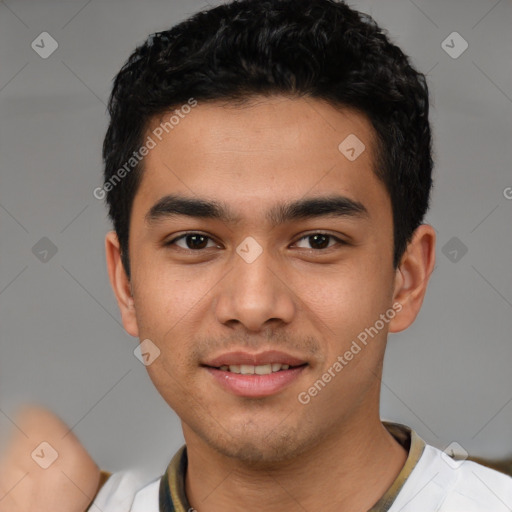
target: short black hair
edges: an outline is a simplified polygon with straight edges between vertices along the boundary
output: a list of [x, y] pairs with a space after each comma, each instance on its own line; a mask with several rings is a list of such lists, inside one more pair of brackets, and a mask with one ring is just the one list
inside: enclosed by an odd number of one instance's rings
[[359, 12], [336, 0], [239, 0], [199, 12], [168, 30], [151, 34], [145, 42], [136, 48], [115, 78], [108, 106], [110, 121], [103, 144], [104, 176], [103, 197], [107, 200], [110, 216], [119, 239], [124, 269], [130, 278], [128, 247], [130, 217], [133, 201], [143, 174], [143, 160], [134, 160], [133, 156], [144, 142], [150, 122], [158, 115], [162, 115], [190, 101], [215, 101], [242, 102], [256, 96], [284, 95], [324, 100], [336, 108], [350, 107], [368, 117], [376, 133], [374, 172], [384, 185], [391, 199], [394, 231], [394, 269], [398, 265], [415, 229], [420, 225], [429, 205], [433, 166], [431, 134], [429, 122], [429, 95], [425, 76], [416, 70], [401, 49], [390, 41], [385, 31], [369, 15]]

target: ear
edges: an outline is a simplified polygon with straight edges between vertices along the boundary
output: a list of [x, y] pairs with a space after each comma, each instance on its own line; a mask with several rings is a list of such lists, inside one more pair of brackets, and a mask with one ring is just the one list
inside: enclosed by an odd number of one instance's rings
[[106, 259], [108, 272], [111, 285], [116, 297], [120, 311], [124, 328], [131, 336], [138, 337], [138, 328], [135, 307], [131, 289], [131, 284], [126, 274], [121, 258], [121, 251], [119, 241], [115, 231], [109, 231], [106, 236], [105, 241]]
[[401, 304], [401, 309], [396, 308], [398, 314], [389, 322], [389, 332], [398, 332], [407, 328], [412, 324], [419, 312], [425, 295], [429, 279], [435, 264], [435, 246], [436, 236], [433, 227], [423, 223], [416, 229], [410, 242], [403, 256], [395, 276], [395, 285], [393, 297], [393, 304], [397, 303]]

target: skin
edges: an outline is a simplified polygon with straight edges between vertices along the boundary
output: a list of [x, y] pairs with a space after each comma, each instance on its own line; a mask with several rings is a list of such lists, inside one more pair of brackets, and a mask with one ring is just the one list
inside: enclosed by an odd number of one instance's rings
[[[383, 428], [378, 415], [382, 361], [388, 332], [400, 332], [413, 322], [421, 306], [434, 261], [435, 231], [428, 225], [419, 226], [397, 270], [392, 269], [392, 229], [391, 206], [386, 191], [371, 171], [374, 133], [366, 118], [350, 110], [338, 111], [318, 101], [277, 97], [261, 99], [241, 109], [214, 103], [197, 106], [146, 158], [146, 172], [134, 203], [130, 229], [131, 281], [127, 278], [120, 260], [119, 244], [113, 231], [106, 238], [107, 264], [126, 330], [132, 335], [151, 339], [162, 353], [147, 369], [164, 400], [181, 416], [189, 460], [185, 489], [192, 505], [202, 512], [263, 506], [265, 510], [326, 509], [367, 510], [382, 496], [404, 464], [406, 453]], [[26, 406], [18, 415], [8, 448], [0, 457], [0, 512], [51, 511], [84, 512], [98, 488], [99, 469], [67, 426], [52, 413], [36, 406]], [[306, 360], [309, 365], [297, 381], [274, 396], [258, 399], [237, 397], [221, 389], [199, 365], [204, 359], [235, 348], [258, 352], [275, 347]], [[276, 226], [268, 226], [263, 213], [275, 202], [330, 194], [333, 190], [364, 204], [369, 214], [364, 218], [319, 218]], [[151, 206], [168, 192], [225, 200], [242, 219], [236, 224], [185, 218], [166, 219], [151, 226], [143, 218]], [[401, 312], [306, 406], [296, 398], [320, 378], [362, 331], [399, 301]], [[203, 253], [162, 246], [162, 242], [192, 229], [211, 236]], [[366, 151], [352, 163], [340, 154], [336, 145], [352, 132], [366, 144]], [[41, 441], [50, 442], [60, 456], [47, 470], [36, 465], [30, 455]], [[264, 252], [248, 265], [234, 250], [248, 234], [257, 240]], [[347, 242], [344, 246], [329, 238], [329, 249], [313, 249], [305, 235], [324, 231]]]
[[[393, 231], [391, 202], [384, 186], [373, 173], [375, 131], [365, 116], [349, 109], [338, 110], [320, 100], [277, 97], [259, 98], [242, 107], [215, 102], [200, 103], [146, 155], [143, 178], [132, 207], [129, 248], [131, 280], [121, 264], [119, 243], [114, 232], [106, 234], [106, 252], [109, 275], [127, 332], [141, 340], [150, 339], [161, 353], [146, 369], [160, 394], [180, 418], [189, 456], [185, 490], [192, 506], [202, 512], [237, 510], [296, 511], [298, 506], [307, 509], [366, 511], [382, 496], [401, 470], [407, 455], [379, 421], [379, 401], [383, 359], [388, 332], [404, 331], [418, 315], [435, 261], [435, 231], [426, 223], [417, 228], [398, 269], [393, 269]], [[297, 379], [275, 395], [262, 398], [240, 397], [224, 390], [200, 364], [226, 351], [241, 350], [259, 353], [275, 347], [309, 363]], [[276, 203], [335, 193], [363, 203], [369, 215], [346, 218], [324, 217], [271, 226], [264, 213]], [[225, 202], [240, 219], [237, 223], [177, 216], [149, 224], [145, 215], [158, 200], [170, 193]], [[401, 303], [401, 311], [305, 406], [297, 400], [298, 393], [308, 390], [349, 347], [358, 334], [374, 324], [395, 303]], [[337, 147], [352, 132], [367, 148], [355, 161], [349, 161]], [[262, 254], [249, 265], [235, 250], [250, 235], [262, 247]], [[163, 245], [190, 230], [208, 237], [198, 250], [182, 239], [169, 246]], [[308, 235], [324, 232], [340, 239], [326, 238], [327, 249], [318, 248]], [[147, 134], [161, 121], [155, 118]]]
[[[96, 493], [100, 477], [99, 469], [76, 437], [62, 421], [51, 412], [36, 405], [25, 405], [13, 420], [16, 426], [12, 428], [7, 449], [0, 454], [0, 512], [30, 512], [36, 510], [40, 512], [84, 512]], [[37, 464], [34, 460], [47, 460], [51, 452], [59, 454], [52, 464], [45, 468]], [[42, 442], [49, 443], [55, 452], [44, 445], [38, 449]], [[34, 458], [30, 455], [35, 452]]]

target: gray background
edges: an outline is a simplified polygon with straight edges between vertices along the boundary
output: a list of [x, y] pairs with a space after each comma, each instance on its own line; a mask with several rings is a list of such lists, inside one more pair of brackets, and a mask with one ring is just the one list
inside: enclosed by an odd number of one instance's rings
[[[183, 441], [179, 421], [153, 387], [142, 364], [132, 355], [137, 341], [123, 331], [104, 263], [104, 234], [110, 229], [104, 205], [91, 194], [101, 183], [101, 145], [107, 121], [105, 106], [113, 77], [130, 53], [151, 32], [165, 29], [207, 5], [203, 1], [123, 0], [30, 1], [8, 0], [0, 3], [0, 400], [0, 430], [6, 433], [17, 405], [29, 401], [41, 403], [58, 413], [73, 429], [101, 467], [112, 470], [143, 465], [157, 476]], [[432, 117], [436, 151], [435, 189], [428, 221], [438, 230], [437, 262], [422, 311], [412, 328], [390, 338], [383, 381], [382, 416], [411, 425], [428, 442], [442, 448], [455, 440], [471, 453], [490, 456], [512, 454], [512, 272], [512, 201], [504, 196], [511, 191], [512, 131], [512, 3], [508, 0], [370, 0], [350, 2], [355, 8], [372, 14], [428, 77], [432, 95]], [[30, 46], [43, 31], [48, 31], [60, 46], [51, 56], [43, 60]], [[470, 46], [457, 58], [450, 57], [441, 44], [455, 30]], [[35, 256], [33, 248], [43, 236], [50, 239], [58, 251], [45, 262]], [[458, 51], [460, 42], [448, 43]]]

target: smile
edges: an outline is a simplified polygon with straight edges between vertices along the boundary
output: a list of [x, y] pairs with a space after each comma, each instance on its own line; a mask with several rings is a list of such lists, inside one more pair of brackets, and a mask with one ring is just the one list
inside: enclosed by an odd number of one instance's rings
[[288, 370], [291, 366], [287, 364], [277, 363], [270, 363], [272, 364], [254, 365], [249, 365], [245, 364], [239, 365], [222, 365], [219, 369], [223, 371], [228, 371], [232, 373], [247, 375], [255, 374], [258, 375], [266, 375], [284, 370]]
[[307, 363], [297, 366], [291, 366], [287, 364], [277, 363], [270, 363], [261, 365], [236, 364], [230, 365], [223, 365], [219, 367], [203, 366], [213, 378], [214, 382], [227, 392], [236, 395], [249, 398], [262, 398], [277, 394], [292, 384], [308, 367]]

